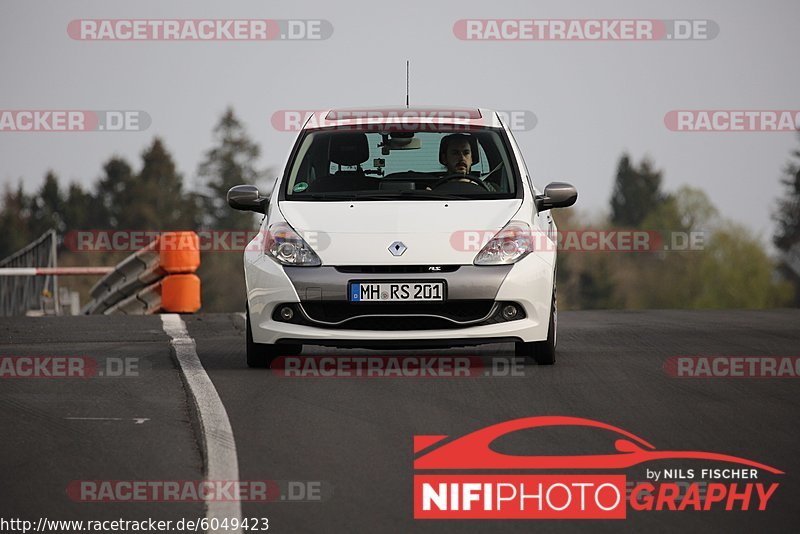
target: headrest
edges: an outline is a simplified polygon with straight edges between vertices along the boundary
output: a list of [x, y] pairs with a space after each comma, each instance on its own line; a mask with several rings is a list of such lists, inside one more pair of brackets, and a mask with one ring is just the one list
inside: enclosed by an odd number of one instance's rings
[[446, 165], [445, 155], [450, 143], [456, 141], [465, 140], [469, 142], [471, 149], [473, 166], [479, 162], [479, 153], [477, 140], [475, 136], [459, 133], [451, 134], [443, 137], [440, 142], [439, 153], [439, 160], [442, 165]]
[[367, 135], [363, 133], [336, 133], [331, 136], [329, 153], [331, 161], [340, 165], [349, 166], [358, 165], [368, 160], [369, 156], [369, 147]]

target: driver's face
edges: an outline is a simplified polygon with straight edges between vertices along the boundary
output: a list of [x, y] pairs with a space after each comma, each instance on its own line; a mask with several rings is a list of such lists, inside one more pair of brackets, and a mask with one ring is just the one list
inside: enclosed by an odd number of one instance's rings
[[446, 166], [450, 174], [469, 174], [472, 164], [472, 157], [470, 143], [465, 140], [453, 140], [448, 146], [445, 155]]

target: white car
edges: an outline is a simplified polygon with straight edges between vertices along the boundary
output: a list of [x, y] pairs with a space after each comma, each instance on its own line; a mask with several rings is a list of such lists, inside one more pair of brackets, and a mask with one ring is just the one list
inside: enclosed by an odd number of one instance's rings
[[517, 355], [531, 356], [541, 365], [555, 362], [557, 315], [555, 280], [556, 260], [556, 227], [549, 209], [574, 205], [578, 192], [568, 183], [550, 183], [543, 191], [534, 186], [513, 136], [496, 112], [484, 109], [437, 110], [409, 109], [330, 110], [312, 115], [298, 136], [284, 171], [268, 197], [249, 184], [231, 188], [227, 201], [232, 208], [266, 213], [260, 231], [243, 254], [247, 293], [247, 364], [252, 367], [267, 367], [276, 356], [299, 354], [304, 344], [340, 347], [399, 349], [460, 346], [514, 342]]

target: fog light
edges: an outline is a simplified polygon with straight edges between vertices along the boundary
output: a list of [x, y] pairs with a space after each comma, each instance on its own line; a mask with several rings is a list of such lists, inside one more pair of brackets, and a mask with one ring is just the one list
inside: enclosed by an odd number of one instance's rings
[[294, 313], [292, 309], [288, 306], [284, 306], [280, 311], [280, 315], [282, 319], [286, 321], [290, 321], [293, 317]]
[[512, 320], [517, 316], [518, 312], [516, 306], [512, 305], [506, 305], [502, 310], [502, 315], [504, 319], [508, 320]]

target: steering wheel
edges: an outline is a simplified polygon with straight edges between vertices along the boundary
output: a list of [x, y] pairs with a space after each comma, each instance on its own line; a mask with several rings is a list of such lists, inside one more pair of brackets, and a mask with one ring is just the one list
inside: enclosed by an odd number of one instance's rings
[[442, 178], [432, 185], [431, 188], [432, 190], [437, 188], [449, 182], [461, 180], [466, 180], [473, 184], [478, 185], [487, 191], [492, 192], [489, 188], [484, 182], [477, 178], [473, 176], [466, 174], [456, 173], [452, 173]]

